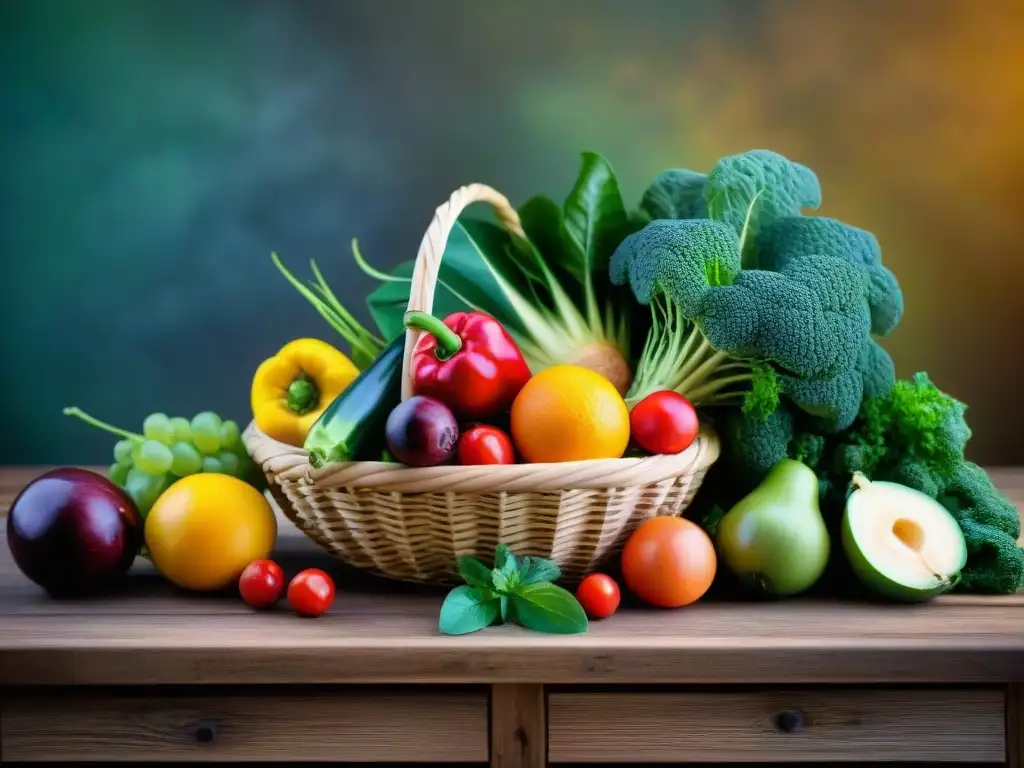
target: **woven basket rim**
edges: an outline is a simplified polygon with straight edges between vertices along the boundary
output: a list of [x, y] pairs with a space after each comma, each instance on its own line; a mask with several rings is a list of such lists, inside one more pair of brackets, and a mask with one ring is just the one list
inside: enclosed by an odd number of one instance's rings
[[703, 424], [694, 443], [680, 454], [630, 458], [586, 460], [573, 462], [470, 466], [448, 465], [429, 467], [410, 467], [375, 461], [337, 463], [316, 469], [309, 464], [307, 452], [300, 447], [284, 444], [265, 435], [252, 420], [243, 433], [243, 440], [250, 455], [266, 474], [277, 482], [297, 482], [321, 487], [369, 488], [402, 492], [456, 492], [549, 491], [583, 489], [604, 489], [653, 484], [672, 478], [705, 470], [718, 459], [721, 443], [714, 429]]

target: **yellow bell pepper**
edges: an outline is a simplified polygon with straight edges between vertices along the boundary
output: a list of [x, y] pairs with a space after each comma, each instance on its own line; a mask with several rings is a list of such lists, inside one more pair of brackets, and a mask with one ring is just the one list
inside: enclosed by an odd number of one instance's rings
[[311, 427], [330, 404], [359, 374], [357, 367], [341, 352], [325, 342], [311, 338], [302, 338], [286, 344], [277, 354], [261, 363], [254, 376], [251, 388], [251, 405], [256, 426], [267, 436], [284, 443], [301, 447]]

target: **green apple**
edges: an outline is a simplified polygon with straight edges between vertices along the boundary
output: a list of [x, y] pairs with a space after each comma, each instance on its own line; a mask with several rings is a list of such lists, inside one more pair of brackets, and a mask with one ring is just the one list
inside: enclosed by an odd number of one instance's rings
[[964, 536], [955, 519], [939, 502], [912, 488], [892, 482], [870, 481], [861, 473], [854, 473], [853, 490], [846, 504], [842, 529], [842, 545], [853, 571], [866, 588], [883, 597], [904, 602], [923, 602], [945, 592], [955, 585], [966, 562], [967, 552]]

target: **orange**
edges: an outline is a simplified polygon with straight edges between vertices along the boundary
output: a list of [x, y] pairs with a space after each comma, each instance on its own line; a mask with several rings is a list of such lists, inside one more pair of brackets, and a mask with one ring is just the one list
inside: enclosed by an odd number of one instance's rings
[[153, 563], [163, 576], [180, 588], [197, 591], [219, 590], [237, 583], [241, 573], [250, 562], [269, 557], [276, 541], [277, 525], [273, 510], [264, 496], [250, 485], [232, 476], [216, 473], [202, 473], [184, 477], [176, 481], [160, 495], [144, 521], [144, 538]]
[[628, 539], [621, 554], [621, 572], [628, 588], [642, 601], [659, 607], [676, 608], [694, 603], [704, 595], [710, 587], [716, 574], [717, 560], [713, 543], [703, 529], [690, 520], [667, 516], [658, 516], [641, 524]]
[[602, 375], [581, 366], [565, 364], [545, 369], [529, 379], [516, 398], [511, 408], [511, 432], [516, 447], [526, 462], [535, 463], [620, 458], [626, 450], [630, 435], [629, 413], [626, 404], [612, 383]]

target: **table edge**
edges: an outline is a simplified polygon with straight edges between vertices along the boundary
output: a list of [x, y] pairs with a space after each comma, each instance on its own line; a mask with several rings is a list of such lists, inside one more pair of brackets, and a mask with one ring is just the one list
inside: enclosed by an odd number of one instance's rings
[[574, 648], [526, 647], [473, 649], [445, 647], [410, 649], [404, 652], [391, 648], [308, 647], [299, 649], [257, 648], [229, 651], [214, 647], [133, 649], [104, 647], [0, 648], [0, 686], [115, 685], [213, 685], [406, 684], [411, 683], [458, 684], [528, 683], [541, 684], [834, 684], [849, 683], [1011, 684], [1024, 681], [1024, 638], [1011, 641], [953, 645], [910, 643], [886, 649], [867, 646], [731, 648]]

